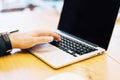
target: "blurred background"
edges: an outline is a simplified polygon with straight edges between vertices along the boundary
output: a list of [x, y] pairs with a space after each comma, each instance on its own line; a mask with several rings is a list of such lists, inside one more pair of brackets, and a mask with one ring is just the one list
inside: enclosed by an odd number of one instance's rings
[[38, 10], [54, 10], [56, 13], [60, 13], [63, 5], [63, 0], [0, 0], [0, 12], [6, 12], [21, 11], [25, 11], [29, 10], [33, 11]]
[[17, 11], [21, 11], [32, 10], [30, 11], [37, 10], [44, 10], [42, 9], [47, 10], [54, 10], [56, 13], [60, 13], [63, 5], [63, 0], [0, 0], [0, 12], [10, 12]]
[[43, 28], [48, 29], [49, 26], [51, 30], [53, 28], [54, 28], [55, 26], [56, 28], [59, 21], [60, 14], [62, 9], [63, 4], [63, 0], [0, 0], [0, 32], [10, 31], [19, 29], [21, 31], [26, 31], [34, 29], [38, 29], [42, 27]]

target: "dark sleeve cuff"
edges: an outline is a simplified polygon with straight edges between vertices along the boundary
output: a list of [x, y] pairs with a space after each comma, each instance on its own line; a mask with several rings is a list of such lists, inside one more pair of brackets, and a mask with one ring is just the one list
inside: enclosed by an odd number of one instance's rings
[[11, 42], [10, 43], [9, 35], [6, 33], [0, 33], [0, 56], [2, 56], [10, 54], [10, 53], [12, 49]]

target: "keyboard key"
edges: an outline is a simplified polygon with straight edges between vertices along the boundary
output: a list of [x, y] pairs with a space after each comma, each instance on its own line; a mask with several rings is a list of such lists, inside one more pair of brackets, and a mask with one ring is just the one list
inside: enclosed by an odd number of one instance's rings
[[74, 55], [72, 56], [76, 57], [78, 56], [74, 54], [78, 54], [81, 55], [86, 54], [93, 51], [98, 50], [94, 48], [85, 44], [81, 43], [77, 41], [75, 41], [64, 36], [61, 36], [61, 40], [62, 39], [60, 42], [56, 41], [51, 42], [51, 44], [63, 50], [64, 51], [65, 51], [71, 55]]

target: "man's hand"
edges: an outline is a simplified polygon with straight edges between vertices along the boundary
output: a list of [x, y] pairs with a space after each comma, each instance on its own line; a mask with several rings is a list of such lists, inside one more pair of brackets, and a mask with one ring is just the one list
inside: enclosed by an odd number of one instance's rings
[[18, 33], [13, 33], [9, 35], [12, 46], [12, 48], [18, 48], [25, 49], [35, 46], [36, 44], [45, 43], [52, 42], [54, 39], [60, 41], [61, 39], [59, 35], [51, 31], [44, 31], [40, 30], [42, 31], [36, 30], [34, 31], [32, 31], [24, 33], [16, 32]]

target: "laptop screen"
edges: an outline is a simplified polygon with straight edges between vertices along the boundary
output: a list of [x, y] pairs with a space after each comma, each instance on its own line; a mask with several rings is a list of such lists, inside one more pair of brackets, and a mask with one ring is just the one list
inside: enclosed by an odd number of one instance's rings
[[89, 41], [95, 44], [99, 45], [99, 46], [104, 48], [107, 49], [109, 42], [113, 29], [118, 12], [119, 6], [118, 1], [120, 0], [64, 0], [63, 10], [62, 11], [59, 24], [58, 27], [58, 29], [71, 34]]

